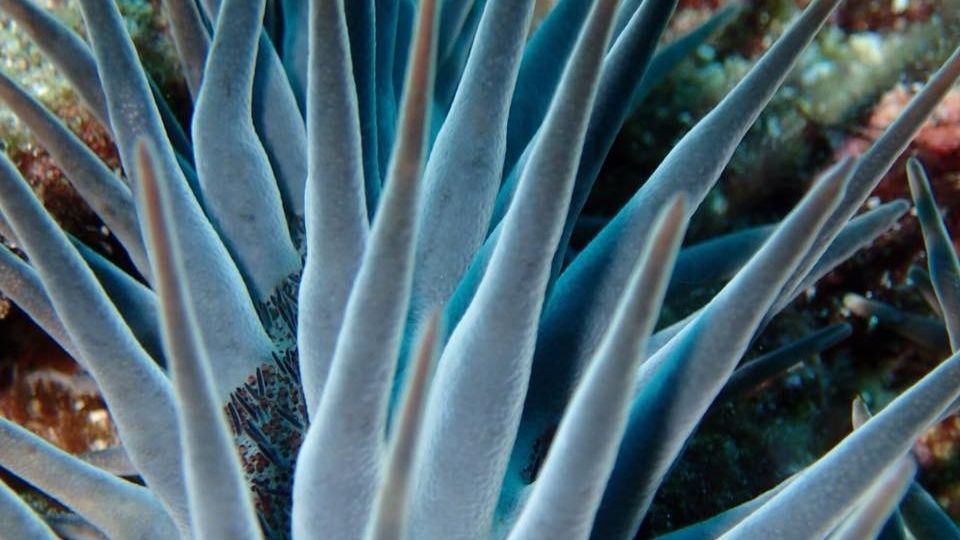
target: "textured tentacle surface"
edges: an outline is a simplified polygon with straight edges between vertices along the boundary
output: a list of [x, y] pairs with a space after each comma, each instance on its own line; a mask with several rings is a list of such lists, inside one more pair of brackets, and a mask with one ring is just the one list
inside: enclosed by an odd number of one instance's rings
[[[567, 414], [562, 421], [543, 468], [509, 538], [516, 540], [531, 538], [583, 539], [588, 538], [603, 491], [614, 463], [627, 418], [633, 391], [632, 375], [644, 357], [645, 342], [655, 323], [675, 255], [685, 229], [685, 210], [682, 195], [669, 204], [652, 229], [651, 239], [604, 341], [573, 397]], [[576, 490], [565, 489], [570, 485], [579, 486]]]
[[356, 88], [353, 82], [345, 15], [340, 1], [312, 2], [310, 11], [311, 51], [308, 83], [307, 122], [310, 151], [306, 201], [307, 254], [299, 291], [298, 338], [301, 372], [305, 397], [311, 416], [316, 409], [325, 383], [348, 297], [359, 268], [369, 229], [364, 188], [363, 161]]
[[178, 534], [174, 523], [167, 514], [163, 506], [150, 491], [89, 465], [44, 441], [37, 436], [5, 419], [0, 418], [0, 465], [55, 497], [88, 520], [106, 534], [116, 538], [136, 537], [161, 539], [174, 537]]
[[175, 400], [167, 379], [137, 341], [87, 266], [62, 232], [45, 211], [9, 161], [4, 157], [0, 161], [0, 208], [13, 227], [34, 265], [55, 308], [85, 364], [93, 373], [106, 400], [114, 410], [113, 417], [138, 468], [171, 511], [180, 526], [185, 523], [187, 514], [182, 483], [181, 459], [176, 438], [177, 429]]
[[[198, 305], [198, 320], [206, 348], [222, 353], [218, 381], [219, 391], [224, 397], [245, 379], [257, 366], [270, 357], [271, 344], [258, 319], [248, 292], [232, 259], [198, 204], [186, 181], [163, 131], [160, 119], [130, 39], [124, 32], [121, 17], [110, 0], [84, 0], [81, 5], [87, 27], [94, 39], [93, 46], [107, 97], [121, 158], [126, 163], [136, 163], [136, 142], [143, 136], [156, 148], [158, 175], [171, 187], [170, 200], [178, 217], [176, 230], [187, 266], [198, 271], [190, 282], [191, 292]], [[135, 196], [140, 192], [134, 168], [132, 190]]]
[[[500, 182], [505, 143], [507, 115], [533, 6], [530, 0], [490, 0], [486, 5], [464, 73], [448, 115], [434, 143], [425, 172], [424, 210], [417, 248], [417, 269], [415, 274], [413, 315], [415, 322], [419, 313], [446, 302], [485, 236]], [[443, 13], [454, 8], [448, 1]], [[474, 141], [466, 146], [462, 141]]]
[[[330, 374], [298, 459], [295, 480], [293, 518], [294, 533], [306, 537], [318, 530], [338, 538], [360, 538], [368, 527], [370, 512], [382, 474], [380, 460], [383, 455], [388, 403], [411, 291], [421, 175], [426, 152], [430, 97], [432, 93], [436, 51], [435, 2], [428, 0], [419, 5], [418, 27], [399, 124], [398, 144], [392, 157], [387, 181], [353, 290], [350, 295], [333, 357]], [[339, 504], [340, 512], [318, 513], [315, 509]]]
[[[596, 3], [564, 76], [563, 90], [556, 95], [540, 139], [521, 180], [514, 206], [504, 219], [505, 231], [493, 252], [489, 268], [470, 307], [453, 332], [440, 360], [437, 376], [437, 392], [432, 394], [427, 414], [424, 451], [430, 456], [423, 461], [413, 516], [414, 534], [430, 537], [466, 538], [489, 527], [506, 463], [515, 434], [525, 393], [535, 335], [531, 331], [539, 317], [553, 256], [566, 213], [579, 155], [569, 149], [581, 147], [613, 18], [617, 2], [606, 0]], [[479, 436], [498, 439], [494, 447], [482, 449], [467, 442]]]
[[[604, 496], [597, 524], [592, 533], [594, 538], [624, 537], [635, 533], [659, 483], [680, 450], [684, 441], [738, 363], [759, 323], [792, 270], [812, 243], [816, 232], [839, 202], [844, 190], [843, 177], [828, 177], [819, 182], [781, 225], [777, 232], [738, 274], [689, 325], [642, 366], [637, 383], [639, 390], [632, 407], [627, 435], [618, 457], [615, 475]], [[728, 321], [724, 324], [710, 324], [720, 320]]]
[[180, 427], [179, 439], [184, 456], [185, 481], [190, 510], [192, 534], [197, 538], [260, 539], [262, 532], [256, 518], [237, 455], [211, 377], [210, 362], [205, 356], [185, 283], [188, 279], [171, 227], [174, 217], [163, 186], [159, 185], [152, 153], [146, 142], [138, 148], [138, 164], [142, 186], [142, 207], [146, 214], [146, 234], [151, 237], [154, 248], [153, 266], [157, 293], [163, 300], [159, 316], [163, 327], [163, 340], [171, 368], [174, 390], [178, 398]]
[[[289, 275], [299, 270], [300, 262], [288, 230], [277, 185], [267, 156], [255, 132], [251, 110], [255, 67], [265, 1], [224, 0], [204, 76], [205, 82], [199, 93], [193, 123], [193, 136], [196, 143], [198, 172], [206, 208], [214, 225], [246, 278], [255, 300], [263, 303]], [[234, 119], [230, 130], [223, 130], [224, 118]]]
[[941, 218], [926, 175], [920, 162], [912, 158], [908, 163], [907, 170], [910, 188], [913, 195], [926, 246], [930, 278], [944, 317], [950, 341], [950, 348], [955, 351], [960, 345], [960, 262]]

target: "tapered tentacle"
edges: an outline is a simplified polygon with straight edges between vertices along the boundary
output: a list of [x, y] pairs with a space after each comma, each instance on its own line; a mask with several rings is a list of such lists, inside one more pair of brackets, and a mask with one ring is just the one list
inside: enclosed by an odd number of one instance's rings
[[21, 309], [65, 351], [82, 364], [84, 360], [71, 339], [44, 288], [41, 278], [31, 266], [16, 255], [7, 246], [0, 246], [0, 291]]
[[[737, 143], [775, 90], [804, 46], [812, 37], [836, 4], [837, 0], [819, 0], [809, 5], [805, 12], [765, 55], [747, 77], [675, 147], [653, 175], [630, 201], [574, 261], [558, 280], [545, 311], [540, 340], [545, 355], [550, 356], [547, 351], [564, 331], [565, 321], [577, 321], [587, 328], [602, 329], [609, 323], [610, 307], [615, 304], [624, 281], [635, 261], [635, 257], [626, 255], [641, 249], [642, 235], [628, 234], [649, 221], [668, 196], [680, 189], [688, 193], [692, 211], [717, 179]], [[581, 285], [587, 281], [604, 287], [585, 293]], [[578, 350], [582, 345], [571, 343], [558, 349]], [[589, 358], [589, 352], [581, 349], [585, 354], [579, 358]], [[621, 256], [615, 258], [611, 255], [615, 249]], [[712, 156], [707, 160], [690, 156]], [[620, 250], [622, 245], [631, 246], [625, 251]], [[595, 348], [597, 339], [589, 342]]]
[[[197, 150], [198, 172], [206, 208], [212, 221], [240, 268], [256, 301], [267, 301], [283, 280], [300, 269], [300, 262], [285, 220], [279, 191], [267, 155], [256, 134], [251, 114], [254, 72], [265, 1], [225, 0], [222, 5], [204, 76], [205, 83], [199, 93], [193, 117], [193, 135]], [[224, 129], [224, 121], [230, 118], [230, 129]]]
[[689, 32], [660, 48], [651, 60], [647, 72], [640, 83], [635, 89], [631, 99], [630, 110], [632, 115], [644, 99], [671, 71], [678, 64], [684, 59], [688, 57], [710, 37], [734, 19], [741, 9], [742, 4], [734, 2], [719, 9], [708, 19], [703, 23]]
[[921, 538], [929, 540], [955, 540], [960, 539], [960, 529], [953, 520], [943, 509], [938, 502], [915, 481], [907, 491], [900, 507], [905, 524], [915, 538]]
[[793, 288], [789, 294], [782, 295], [769, 316], [773, 315], [804, 291], [811, 287], [821, 278], [859, 250], [868, 246], [882, 234], [887, 231], [910, 209], [906, 201], [895, 200], [868, 211], [854, 218], [846, 224], [841, 232], [803, 278]]
[[625, 5], [621, 9], [621, 20], [627, 12], [633, 14], [624, 25], [622, 35], [618, 31], [613, 35], [618, 36], [605, 60], [597, 99], [590, 121], [572, 198], [559, 248], [553, 262], [553, 280], [558, 276], [563, 264], [564, 255], [576, 222], [586, 202], [601, 167], [618, 133], [628, 118], [630, 98], [643, 78], [660, 36], [678, 4], [678, 0], [645, 0], [639, 9], [634, 10]]
[[54, 540], [58, 537], [40, 517], [10, 488], [0, 480], [0, 522], [4, 527], [4, 533], [12, 538], [23, 540]]
[[[270, 358], [272, 345], [259, 320], [243, 281], [232, 259], [198, 204], [166, 139], [143, 73], [116, 7], [111, 0], [81, 0], [81, 8], [92, 39], [93, 49], [100, 63], [100, 73], [107, 96], [122, 161], [131, 165], [132, 188], [136, 197], [139, 186], [135, 144], [142, 137], [146, 137], [155, 148], [157, 173], [171, 189], [171, 200], [178, 218], [176, 228], [184, 258], [195, 274], [190, 283], [192, 297], [197, 301], [197, 317], [206, 349], [217, 352], [218, 388], [224, 398], [266, 359]], [[151, 242], [145, 240], [149, 252]]]
[[[810, 4], [788, 30], [767, 52], [750, 72], [713, 111], [700, 121], [673, 149], [639, 191], [577, 258], [558, 280], [552, 300], [546, 311], [545, 318], [562, 320], [572, 313], [578, 313], [577, 317], [601, 328], [606, 326], [600, 320], [609, 318], [605, 313], [611, 303], [610, 298], [599, 298], [576, 290], [576, 284], [586, 279], [618, 284], [610, 290], [619, 289], [635, 259], [624, 255], [613, 260], [610, 254], [624, 244], [634, 246], [630, 251], [635, 253], [642, 239], [624, 234], [635, 220], [647, 222], [668, 196], [681, 189], [689, 195], [692, 210], [700, 203], [710, 187], [714, 184], [737, 144], [784, 78], [804, 47], [809, 42], [838, 2], [834, 0], [819, 0]], [[602, 317], [594, 323], [594, 317]]]
[[196, 99], [201, 86], [205, 64], [210, 45], [210, 38], [201, 16], [195, 0], [163, 0], [164, 8], [170, 25], [171, 33], [177, 52], [184, 77], [191, 96]]
[[[360, 538], [367, 529], [370, 511], [380, 479], [388, 403], [411, 292], [421, 174], [427, 147], [427, 130], [435, 69], [436, 39], [436, 1], [420, 1], [416, 34], [399, 125], [398, 144], [391, 159], [388, 178], [354, 287], [350, 294], [329, 375], [315, 416], [307, 432], [298, 457], [294, 481], [293, 532], [306, 538], [313, 532], [320, 531], [335, 538]], [[329, 508], [338, 507], [338, 512], [316, 512], [316, 508]]]
[[135, 463], [152, 489], [163, 501], [179, 525], [187, 523], [179, 449], [176, 439], [177, 427], [175, 400], [166, 377], [136, 340], [90, 270], [65, 235], [46, 212], [11, 163], [4, 156], [0, 161], [0, 209], [11, 224], [42, 281], [56, 311], [86, 366], [94, 376], [111, 411], [121, 437]]
[[[623, 34], [616, 40], [604, 60], [603, 72], [596, 101], [582, 152], [577, 179], [559, 249], [554, 261], [554, 277], [559, 273], [565, 250], [575, 225], [605, 158], [630, 112], [630, 97], [642, 80], [659, 39], [678, 2], [674, 0], [651, 0], [643, 3], [640, 9], [635, 11], [624, 9], [632, 14]], [[513, 194], [517, 176], [530, 155], [526, 150], [507, 178], [498, 198], [494, 221], [499, 221], [508, 206]]]
[[[82, 516], [112, 538], [177, 538], [177, 529], [160, 502], [148, 489], [126, 481], [90, 465], [48, 443], [25, 429], [0, 417], [0, 465], [52, 496]], [[8, 532], [5, 522], [2, 531]]]
[[[258, 539], [262, 536], [240, 463], [213, 383], [210, 364], [204, 352], [191, 305], [195, 304], [185, 283], [190, 280], [172, 225], [175, 218], [167, 191], [156, 176], [151, 150], [144, 141], [138, 148], [138, 167], [141, 173], [141, 207], [145, 214], [145, 235], [151, 237], [153, 270], [157, 295], [162, 299], [159, 318], [161, 322], [164, 348], [169, 362], [178, 406], [180, 430], [179, 439], [184, 458], [184, 474], [191, 519], [191, 529], [195, 538]], [[231, 13], [228, 6], [223, 14]]]
[[299, 289], [298, 342], [303, 389], [310, 417], [315, 413], [326, 380], [348, 298], [360, 265], [367, 239], [369, 225], [364, 192], [363, 161], [357, 99], [353, 80], [345, 16], [341, 0], [319, 0], [311, 2], [310, 19], [311, 42], [310, 68], [308, 76], [307, 129], [310, 150], [306, 200], [307, 255]]
[[886, 173], [960, 75], [960, 47], [953, 53], [874, 143], [858, 160], [856, 165], [850, 173], [850, 186], [843, 202], [819, 236], [809, 257], [792, 278], [787, 288], [793, 291], [796, 283], [809, 273], [809, 269], [833, 240], [846, 223], [857, 211]]
[[344, 4], [350, 42], [350, 48], [359, 112], [367, 208], [368, 215], [372, 217], [378, 205], [381, 188], [380, 161], [378, 144], [376, 71], [375, 14], [375, 0], [350, 0]]
[[915, 440], [960, 394], [960, 355], [955, 355], [946, 360], [816, 462], [781, 492], [722, 538], [726, 540], [761, 538], [805, 539], [825, 534], [837, 525], [858, 498], [869, 489], [872, 480], [909, 451]]
[[777, 485], [754, 498], [737, 506], [715, 515], [703, 521], [690, 525], [664, 535], [656, 537], [656, 540], [714, 540], [733, 527], [764, 504], [788, 485], [797, 476], [795, 475], [786, 479]]
[[939, 303], [949, 338], [951, 350], [957, 350], [960, 345], [960, 264], [951, 239], [942, 220], [927, 177], [922, 166], [918, 160], [911, 158], [907, 165], [908, 180], [917, 210], [917, 217], [922, 230], [926, 248], [930, 278]]
[[157, 299], [153, 292], [120, 269], [104, 257], [75, 239], [71, 239], [75, 247], [91, 269], [130, 329], [143, 347], [156, 362], [162, 366], [165, 364], [158, 323]]
[[138, 476], [139, 472], [130, 460], [129, 456], [121, 444], [100, 450], [92, 450], [78, 455], [77, 457], [89, 464], [118, 476]]
[[645, 343], [656, 322], [674, 259], [685, 230], [686, 214], [682, 195], [669, 204], [652, 228], [651, 239], [603, 343], [580, 383], [560, 424], [544, 464], [516, 524], [510, 534], [509, 539], [585, 539], [589, 536], [594, 517], [617, 454], [633, 395], [633, 377], [637, 366], [644, 358]]
[[876, 538], [911, 484], [917, 468], [916, 461], [911, 457], [905, 457], [892, 466], [881, 476], [864, 496], [864, 499], [828, 538], [830, 540], [856, 540], [868, 538]]
[[637, 381], [638, 392], [631, 409], [629, 425], [592, 534], [593, 538], [622, 538], [635, 534], [657, 488], [691, 432], [730, 376], [749, 344], [764, 315], [775, 300], [782, 286], [813, 242], [815, 235], [841, 199], [844, 189], [843, 177], [826, 176], [816, 184], [751, 260], [690, 324], [642, 365]]
[[684, 290], [701, 285], [729, 279], [740, 269], [766, 240], [775, 229], [776, 225], [766, 225], [744, 229], [680, 249], [668, 289], [668, 295], [672, 293], [679, 294]]
[[5, 74], [0, 73], [0, 98], [30, 130], [40, 143], [50, 154], [57, 166], [61, 168], [78, 192], [117, 237], [142, 275], [149, 276], [149, 265], [140, 233], [130, 189], [75, 135], [54, 115]]
[[70, 82], [78, 96], [102, 125], [110, 129], [111, 123], [105, 96], [101, 88], [96, 63], [89, 49], [80, 37], [49, 12], [41, 7], [33, 0], [1, 0], [0, 8], [17, 21], [33, 40], [56, 65]]
[[785, 371], [812, 354], [816, 354], [830, 347], [849, 336], [852, 332], [852, 327], [846, 323], [837, 323], [821, 329], [750, 361], [735, 371], [718, 396], [717, 400], [735, 398], [754, 389], [767, 380]]
[[[262, 32], [258, 43], [252, 105], [254, 125], [269, 159], [276, 177], [291, 227], [295, 231], [300, 228], [304, 210], [304, 189], [306, 178], [307, 157], [305, 128], [296, 98], [285, 74], [282, 62], [267, 35]], [[222, 0], [199, 0], [201, 6], [211, 21], [216, 21]]]
[[366, 535], [367, 540], [402, 540], [407, 527], [408, 514], [419, 440], [429, 385], [439, 348], [440, 311], [436, 310], [428, 320], [417, 341], [414, 364], [399, 411], [397, 420], [390, 437], [390, 449], [384, 465], [383, 480], [380, 484], [371, 513], [371, 519]]
[[[82, 100], [101, 124], [110, 130], [115, 130], [99, 75], [96, 59], [82, 39], [63, 23], [36, 5], [33, 0], [4, 0], [0, 8], [11, 16], [26, 30], [33, 40], [57, 66], [74, 88]], [[165, 129], [177, 151], [186, 156], [191, 156], [190, 144], [178, 122], [157, 87], [150, 81], [152, 96], [160, 110]]]
[[[417, 265], [414, 278], [413, 325], [417, 325], [427, 310], [445, 304], [486, 235], [496, 194], [500, 184], [508, 112], [522, 52], [534, 5], [531, 0], [490, 0], [484, 9], [466, 67], [448, 116], [435, 140], [424, 174], [424, 198], [422, 219], [416, 254]], [[441, 16], [454, 6], [448, 1]]]
[[[879, 235], [890, 228], [908, 208], [904, 201], [894, 201], [870, 210], [854, 218], [845, 225], [843, 229], [817, 263], [791, 295], [781, 297], [767, 315], [764, 325], [786, 305], [858, 249], [870, 243]], [[699, 311], [682, 320], [655, 333], [651, 338], [648, 353], [652, 355], [699, 315]], [[807, 253], [805, 260], [811, 256]]]
[[926, 270], [917, 265], [912, 265], [908, 268], [906, 284], [916, 288], [920, 293], [932, 311], [938, 315], [942, 315], [941, 311], [942, 307], [940, 305], [933, 288], [929, 274]]
[[[422, 461], [412, 522], [413, 534], [431, 538], [458, 538], [481, 534], [489, 528], [521, 412], [535, 339], [534, 329], [539, 318], [550, 271], [550, 264], [561, 232], [592, 105], [616, 7], [615, 0], [596, 2], [575, 50], [519, 187], [515, 203], [504, 219], [504, 231], [493, 252], [490, 265], [470, 306], [452, 334], [438, 366], [436, 392], [431, 394], [425, 426], [424, 450], [428, 458]], [[479, 436], [494, 443], [482, 449], [469, 442]]]
[[950, 347], [949, 338], [942, 321], [936, 318], [908, 313], [882, 302], [867, 299], [855, 294], [846, 294], [843, 299], [844, 306], [858, 316], [868, 318], [875, 317], [878, 324], [882, 327], [890, 330], [933, 352], [938, 353], [949, 351]]

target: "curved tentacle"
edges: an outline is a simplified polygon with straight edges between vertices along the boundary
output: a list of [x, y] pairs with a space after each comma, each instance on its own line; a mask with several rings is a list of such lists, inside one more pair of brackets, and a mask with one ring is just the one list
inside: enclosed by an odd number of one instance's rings
[[[197, 168], [206, 209], [213, 223], [246, 279], [255, 301], [265, 302], [284, 279], [300, 269], [300, 262], [285, 220], [279, 191], [266, 153], [255, 131], [251, 110], [255, 66], [265, 0], [225, 0], [222, 6], [204, 75], [205, 83], [200, 90], [193, 116], [192, 130], [197, 150]], [[224, 119], [231, 119], [230, 129], [224, 129]]]

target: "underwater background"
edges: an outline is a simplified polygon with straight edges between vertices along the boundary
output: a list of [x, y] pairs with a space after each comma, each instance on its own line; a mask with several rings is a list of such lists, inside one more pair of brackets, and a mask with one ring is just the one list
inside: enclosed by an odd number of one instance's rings
[[[945, 331], [938, 339], [916, 339], [904, 327], [860, 312], [851, 294], [878, 301], [931, 322], [937, 317], [924, 298], [925, 290], [910, 280], [912, 266], [926, 266], [922, 237], [912, 213], [872, 245], [823, 278], [772, 322], [746, 357], [756, 357], [833, 323], [851, 323], [853, 333], [820, 355], [814, 355], [745, 396], [715, 402], [657, 496], [639, 535], [644, 537], [704, 519], [762, 492], [816, 459], [850, 431], [849, 400], [858, 395], [878, 410], [949, 354]], [[814, 177], [844, 156], [861, 154], [898, 113], [928, 75], [944, 61], [960, 40], [960, 0], [845, 1], [801, 58], [798, 66], [761, 116], [692, 221], [684, 246], [736, 230], [779, 221], [809, 188]], [[654, 87], [616, 141], [584, 212], [587, 217], [574, 238], [573, 248], [581, 247], [621, 207], [680, 137], [720, 100], [808, 2], [797, 0], [746, 1], [732, 21]], [[72, 453], [112, 447], [117, 441], [109, 415], [91, 380], [11, 302], [0, 300], [0, 413]], [[5, 150], [64, 228], [122, 267], [133, 268], [116, 241], [13, 116], [0, 106], [0, 137]], [[948, 228], [960, 239], [960, 90], [954, 89], [871, 197], [871, 206], [909, 196], [904, 169], [907, 156], [916, 155], [924, 162]], [[105, 131], [81, 108], [69, 87], [10, 20], [0, 17], [0, 61], [5, 69], [61, 117], [112, 167], [119, 168], [116, 150]], [[158, 1], [121, 0], [119, 4], [146, 67], [182, 121], [189, 113], [189, 98]], [[960, 519], [960, 419], [956, 415], [945, 419], [916, 443], [920, 481], [956, 521]], [[682, 319], [718, 291], [723, 283], [690, 283], [683, 295], [671, 294], [661, 316], [660, 327]], [[715, 0], [683, 0], [664, 38], [670, 39], [691, 30], [731, 3]], [[74, 1], [43, 0], [48, 7], [79, 32], [83, 26]], [[540, 17], [550, 9], [549, 0], [537, 7]], [[35, 505], [55, 504], [36, 494]]]

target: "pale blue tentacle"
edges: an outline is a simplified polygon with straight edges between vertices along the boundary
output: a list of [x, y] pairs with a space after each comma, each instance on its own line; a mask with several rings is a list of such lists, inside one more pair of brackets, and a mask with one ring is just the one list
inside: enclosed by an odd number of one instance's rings
[[[566, 246], [604, 160], [614, 141], [630, 112], [630, 99], [643, 79], [660, 36], [677, 5], [677, 0], [648, 0], [637, 11], [625, 10], [632, 14], [623, 34], [619, 35], [605, 58], [598, 94], [583, 147], [578, 174], [559, 250], [554, 261], [554, 277], [559, 272]], [[530, 154], [526, 149], [514, 168], [509, 173], [497, 200], [494, 221], [498, 223], [512, 198], [518, 176]]]
[[[304, 190], [307, 173], [306, 135], [302, 117], [293, 91], [285, 74], [282, 62], [266, 33], [261, 31], [258, 45], [252, 103], [253, 123], [271, 163], [288, 217], [291, 222], [291, 229], [295, 231], [300, 229], [304, 211]], [[200, 4], [210, 20], [215, 22], [222, 0], [200, 0]]]
[[57, 540], [57, 536], [43, 520], [10, 488], [0, 480], [0, 521], [3, 525], [5, 534], [19, 540]]
[[583, 377], [558, 428], [547, 457], [523, 509], [508, 538], [512, 540], [541, 539], [580, 540], [588, 538], [603, 491], [613, 467], [626, 423], [634, 388], [633, 376], [644, 355], [646, 341], [656, 322], [674, 260], [686, 227], [686, 212], [682, 194], [667, 206], [652, 227], [651, 238], [602, 344]]
[[858, 160], [850, 175], [849, 188], [843, 202], [819, 236], [807, 260], [790, 280], [787, 290], [793, 290], [798, 282], [809, 273], [810, 268], [849, 220], [858, 210], [923, 124], [960, 75], [960, 48], [957, 48], [897, 117]]
[[298, 338], [302, 383], [309, 414], [314, 415], [325, 384], [347, 301], [361, 262], [369, 229], [364, 190], [363, 161], [356, 89], [353, 80], [345, 17], [341, 0], [314, 0], [310, 9], [311, 52], [308, 77], [307, 128], [309, 143], [309, 174], [306, 191], [307, 254], [299, 289]]
[[631, 410], [629, 427], [623, 443], [592, 534], [592, 538], [620, 538], [635, 534], [656, 490], [683, 444], [731, 374], [747, 348], [757, 328], [785, 282], [812, 244], [816, 233], [839, 203], [844, 191], [843, 176], [826, 176], [816, 184], [745, 267], [704, 309], [700, 314], [668, 343], [642, 365], [637, 382], [638, 393]]
[[791, 301], [813, 285], [821, 278], [846, 260], [856, 252], [868, 246], [881, 235], [890, 229], [909, 209], [909, 204], [902, 200], [895, 200], [868, 211], [850, 220], [804, 277], [796, 285], [789, 294], [782, 295], [769, 316], [774, 315]]
[[[282, 281], [300, 269], [299, 257], [291, 239], [284, 215], [279, 191], [266, 153], [256, 133], [251, 114], [254, 74], [265, 0], [225, 0], [222, 6], [204, 75], [204, 84], [200, 90], [193, 116], [192, 130], [197, 152], [197, 167], [206, 210], [246, 279], [255, 301], [265, 302]], [[231, 120], [230, 129], [223, 129], [226, 118]]]
[[858, 507], [828, 536], [828, 540], [856, 540], [876, 538], [911, 484], [917, 469], [916, 461], [911, 457], [904, 457], [886, 470], [864, 496]]
[[126, 323], [150, 356], [162, 366], [165, 365], [164, 356], [160, 336], [156, 296], [152, 291], [127, 274], [101, 255], [72, 237], [71, 239], [74, 245], [95, 275]]
[[[424, 174], [424, 203], [416, 254], [417, 264], [414, 279], [412, 318], [415, 326], [428, 309], [445, 304], [485, 237], [501, 178], [508, 112], [522, 52], [534, 5], [532, 0], [490, 0], [484, 9], [465, 70], [448, 115], [433, 145]], [[440, 20], [452, 6], [448, 1]]]
[[960, 264], [952, 241], [942, 220], [925, 172], [919, 161], [911, 157], [907, 165], [907, 172], [909, 184], [915, 203], [918, 218], [925, 242], [930, 278], [940, 306], [949, 338], [951, 350], [956, 351], [960, 345]]
[[[207, 351], [218, 351], [218, 388], [224, 398], [266, 359], [270, 358], [272, 345], [258, 318], [243, 281], [228, 252], [205, 216], [189, 186], [166, 138], [146, 81], [131, 42], [124, 29], [123, 22], [112, 0], [81, 0], [81, 9], [92, 39], [93, 49], [100, 63], [100, 69], [122, 162], [129, 164], [136, 163], [136, 142], [142, 137], [147, 138], [157, 151], [157, 166], [163, 181], [171, 188], [171, 200], [178, 218], [176, 228], [184, 258], [195, 273], [190, 283], [191, 293], [197, 302], [197, 319]], [[131, 183], [135, 197], [139, 189], [135, 166], [130, 175], [135, 180]], [[145, 239], [148, 251], [151, 243]]]
[[955, 355], [946, 360], [812, 465], [791, 484], [722, 538], [726, 540], [752, 539], [756, 538], [805, 539], [825, 534], [842, 520], [847, 511], [869, 487], [873, 479], [908, 452], [916, 439], [960, 394], [960, 355]]
[[142, 275], [149, 276], [149, 264], [140, 233], [130, 189], [75, 135], [60, 120], [4, 73], [0, 73], [0, 98], [30, 130], [42, 146], [47, 150], [78, 192], [119, 240]]
[[439, 351], [440, 323], [440, 311], [436, 309], [428, 319], [416, 342], [412, 371], [400, 405], [396, 422], [390, 435], [390, 446], [384, 465], [384, 474], [371, 513], [371, 518], [366, 536], [366, 540], [402, 540], [407, 527], [409, 507], [422, 423], [429, 385]]
[[210, 37], [204, 24], [195, 0], [164, 0], [163, 4], [170, 27], [170, 31], [180, 62], [182, 72], [189, 91], [192, 97], [196, 99], [202, 82], [204, 67], [210, 46]]
[[262, 534], [233, 441], [212, 378], [210, 363], [203, 349], [192, 307], [195, 303], [186, 284], [190, 279], [184, 264], [172, 224], [175, 218], [169, 199], [169, 187], [160, 183], [154, 162], [153, 150], [144, 142], [139, 145], [137, 166], [141, 184], [141, 207], [144, 211], [145, 235], [151, 237], [153, 270], [157, 294], [161, 299], [159, 316], [163, 334], [163, 343], [169, 363], [178, 406], [180, 431], [179, 435], [193, 537], [198, 538], [261, 539]]
[[85, 462], [89, 464], [118, 476], [138, 476], [139, 472], [130, 460], [129, 456], [122, 445], [118, 445], [105, 448], [101, 450], [93, 450], [82, 453], [76, 456]]
[[16, 255], [7, 246], [0, 246], [0, 291], [20, 308], [66, 352], [83, 364], [83, 360], [66, 330], [44, 288], [41, 278], [31, 266]]
[[[306, 538], [319, 531], [334, 538], [360, 538], [367, 529], [372, 505], [380, 481], [389, 398], [411, 292], [421, 175], [427, 147], [427, 130], [435, 69], [436, 39], [436, 3], [432, 0], [423, 0], [419, 6], [417, 28], [399, 125], [398, 144], [391, 159], [388, 178], [357, 277], [349, 298], [329, 375], [315, 416], [308, 430], [299, 454], [295, 474], [293, 504], [293, 532]], [[337, 512], [316, 512], [317, 508], [334, 508]]]
[[53, 15], [36, 4], [35, 0], [1, 0], [0, 9], [16, 20], [45, 54], [56, 64], [82, 101], [102, 125], [110, 130], [111, 126], [106, 100], [100, 84], [96, 63], [88, 48], [82, 39]]
[[175, 400], [166, 377], [136, 340], [90, 270], [65, 235], [46, 212], [11, 163], [4, 156], [0, 161], [0, 208], [12, 226], [42, 280], [46, 291], [86, 366], [94, 376], [105, 399], [110, 407], [119, 432], [133, 460], [151, 488], [164, 502], [180, 526], [186, 522], [186, 506], [183, 490], [179, 448], [174, 435], [177, 431]]
[[[128, 482], [88, 464], [45, 441], [32, 433], [4, 418], [0, 418], [0, 465], [47, 493], [79, 514], [112, 538], [150, 538], [159, 540], [177, 537], [177, 529], [160, 502], [148, 488]], [[3, 534], [7, 532], [5, 522], [2, 527]]]
[[[616, 8], [616, 0], [596, 2], [573, 55], [519, 187], [514, 204], [504, 219], [504, 233], [494, 249], [489, 267], [469, 308], [454, 330], [439, 363], [436, 388], [428, 404], [424, 443], [427, 457], [420, 467], [412, 524], [414, 535], [432, 538], [468, 538], [488, 530], [519, 421], [532, 357], [536, 328], [550, 274], [550, 265], [562, 228], [586, 129]], [[479, 437], [492, 442], [482, 448], [470, 442]]]
[[[516, 469], [544, 427], [553, 423], [583, 362], [595, 351], [629, 274], [643, 245], [643, 231], [664, 201], [678, 191], [687, 192], [693, 211], [716, 181], [739, 141], [788, 73], [791, 66], [837, 4], [839, 0], [818, 0], [813, 2], [719, 105], [696, 125], [673, 149], [653, 174], [627, 204], [587, 246], [558, 278], [541, 320], [524, 422], [543, 422], [535, 428], [524, 427], [512, 462]], [[471, 293], [462, 285], [451, 302], [451, 309], [458, 308]], [[475, 262], [463, 283], [482, 273], [482, 263]]]

